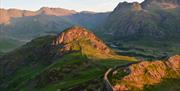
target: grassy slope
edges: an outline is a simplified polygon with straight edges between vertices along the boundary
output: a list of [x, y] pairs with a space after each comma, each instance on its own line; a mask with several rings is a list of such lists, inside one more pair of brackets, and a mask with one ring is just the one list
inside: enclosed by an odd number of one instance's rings
[[[48, 67], [43, 74], [43, 75], [47, 75], [47, 72], [53, 69], [63, 69], [60, 72], [61, 75], [63, 75], [63, 79], [62, 79], [54, 84], [48, 84], [44, 87], [46, 88], [39, 88], [34, 91], [51, 91], [59, 89], [68, 89], [73, 87], [79, 84], [81, 84], [89, 80], [94, 79], [102, 75], [104, 71], [98, 67], [97, 67], [90, 63], [91, 64], [87, 63], [86, 65], [86, 62], [88, 62], [88, 59], [84, 57], [79, 53], [73, 53], [68, 55], [67, 55], [57, 61], [57, 63], [55, 63]], [[88, 67], [85, 66], [89, 64], [89, 65], [92, 65]], [[44, 83], [44, 81], [41, 82]]]
[[2, 51], [2, 53], [4, 53], [12, 50], [18, 47], [24, 43], [16, 40], [10, 39], [0, 38], [0, 55]]
[[[80, 86], [80, 85], [95, 79], [101, 80], [103, 78], [101, 78], [108, 67], [114, 66], [114, 65], [123, 63], [127, 63], [129, 61], [113, 60], [102, 60], [97, 62], [97, 61], [90, 60], [83, 56], [82, 55], [81, 53], [70, 53], [72, 54], [68, 54], [63, 57], [59, 59], [54, 63], [47, 67], [44, 67], [44, 68], [40, 66], [35, 70], [26, 68], [22, 70], [20, 70], [14, 78], [10, 82], [11, 85], [15, 84], [15, 88], [16, 87], [20, 88], [21, 91], [29, 91], [33, 87], [28, 87], [32, 85], [30, 84], [24, 84], [24, 82], [26, 83], [27, 80], [31, 79], [32, 82], [36, 82], [37, 78], [34, 77], [40, 76], [45, 77], [45, 79], [41, 80], [38, 84], [37, 88], [34, 88], [33, 89], [33, 91], [53, 91], [59, 89], [63, 90], [67, 90], [75, 87]], [[60, 69], [62, 70], [58, 71], [59, 75], [62, 75], [61, 79], [60, 79], [57, 81], [51, 83], [46, 82], [48, 76], [50, 75], [47, 73], [54, 69]], [[88, 87], [89, 84], [86, 84], [85, 88], [84, 88], [85, 90], [87, 86]], [[9, 88], [9, 90], [16, 90], [13, 88]], [[56, 73], [55, 77], [58, 77]], [[93, 89], [95, 88], [90, 88]], [[27, 72], [28, 70], [28, 74]], [[98, 82], [97, 84], [99, 84]], [[101, 86], [100, 88], [102, 88]], [[102, 84], [102, 81], [101, 82]]]
[[[50, 53], [54, 51], [54, 50], [51, 46], [52, 40], [55, 36], [44, 36], [46, 37], [41, 37], [31, 41], [31, 42], [17, 49], [16, 50], [5, 55], [5, 59], [9, 60], [11, 62], [8, 64], [10, 68], [11, 67], [17, 68], [16, 73], [9, 76], [9, 78], [4, 79], [3, 86], [1, 83], [0, 90], [13, 91], [18, 89], [23, 91], [27, 91], [32, 89], [34, 91], [50, 91], [60, 89], [66, 90], [70, 89], [77, 88], [83, 84], [84, 84], [84, 88], [82, 89], [86, 89], [88, 86], [90, 90], [91, 89], [95, 89], [95, 87], [99, 85], [98, 84], [102, 84], [102, 78], [101, 78], [104, 74], [104, 73], [108, 68], [118, 64], [121, 64], [126, 63], [133, 60], [131, 58], [126, 60], [125, 60], [123, 56], [122, 60], [114, 57], [110, 59], [90, 59], [88, 58], [84, 55], [82, 55], [82, 51], [80, 52], [76, 52], [67, 54], [61, 57], [58, 57], [54, 59], [52, 59], [53, 55], [55, 55]], [[50, 84], [48, 78], [52, 76], [50, 72], [53, 70], [57, 71], [58, 74], [52, 75], [59, 80], [56, 81], [51, 81]], [[97, 79], [99, 83], [95, 84], [91, 83], [96, 79]], [[33, 84], [31, 83], [38, 83], [38, 85], [36, 86], [32, 86]], [[95, 52], [90, 49], [87, 49], [92, 51], [88, 54], [92, 54], [93, 52]], [[53, 62], [50, 66], [48, 62]], [[45, 79], [41, 80], [39, 77], [39, 76]], [[23, 62], [24, 65], [18, 64], [22, 62]], [[96, 86], [92, 88], [91, 87], [91, 86]], [[59, 77], [59, 75], [61, 76], [63, 77]], [[55, 50], [58, 51], [56, 48]], [[63, 79], [58, 79], [61, 78]], [[93, 85], [88, 85], [91, 84]], [[4, 87], [7, 86], [9, 87]]]
[[[0, 90], [3, 89], [7, 90], [9, 89], [18, 88], [18, 86], [24, 83], [35, 76], [43, 69], [47, 66], [46, 62], [48, 61], [44, 59], [48, 59], [49, 56], [47, 56], [46, 52], [48, 50], [49, 46], [49, 41], [51, 41], [52, 37], [53, 36], [44, 36], [46, 37], [41, 38], [43, 37], [38, 38], [23, 46], [22, 46], [11, 52], [10, 52], [3, 56], [3, 59], [5, 59], [9, 61], [9, 65], [10, 69], [17, 69], [15, 74], [9, 75], [11, 76], [6, 76], [5, 80], [4, 78], [2, 79], [6, 82], [3, 82], [4, 85], [8, 85], [8, 87], [7, 88], [3, 86], [1, 87], [0, 85]], [[22, 61], [25, 64], [20, 66], [19, 66]], [[1, 63], [4, 63], [4, 61], [0, 59]], [[45, 54], [46, 56], [44, 56]]]

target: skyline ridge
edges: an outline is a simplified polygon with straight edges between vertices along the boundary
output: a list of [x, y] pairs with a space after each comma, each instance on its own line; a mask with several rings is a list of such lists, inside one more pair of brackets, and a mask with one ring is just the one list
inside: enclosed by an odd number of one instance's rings
[[114, 8], [121, 2], [141, 2], [145, 0], [107, 0], [97, 1], [93, 0], [93, 1], [88, 0], [84, 1], [80, 0], [77, 0], [73, 2], [72, 0], [60, 0], [62, 1], [54, 0], [46, 0], [46, 1], [41, 0], [35, 1], [37, 0], [31, 0], [31, 3], [25, 2], [22, 1], [24, 0], [2, 0], [0, 1], [1, 3], [0, 8], [9, 9], [13, 8], [18, 9], [25, 10], [36, 11], [40, 9], [42, 7], [46, 7], [59, 8], [59, 7], [64, 9], [73, 10], [78, 11], [76, 12], [87, 11], [100, 12], [104, 12], [113, 11]]

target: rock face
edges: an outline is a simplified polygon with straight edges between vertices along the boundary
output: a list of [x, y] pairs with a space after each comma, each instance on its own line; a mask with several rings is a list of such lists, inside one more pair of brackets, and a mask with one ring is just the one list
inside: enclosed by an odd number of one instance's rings
[[59, 35], [58, 35], [56, 39], [54, 40], [53, 45], [58, 45], [62, 46], [61, 52], [60, 53], [68, 52], [70, 51], [83, 50], [87, 50], [88, 48], [92, 49], [90, 48], [94, 49], [90, 51], [92, 51], [95, 50], [103, 54], [103, 53], [105, 54], [109, 54], [113, 52], [98, 38], [91, 32], [87, 30], [86, 29], [81, 27], [76, 26], [71, 28], [70, 28], [66, 30]]
[[119, 3], [117, 7], [116, 7], [114, 11], [121, 13], [120, 12], [134, 11], [138, 11], [142, 10], [140, 3], [136, 2], [131, 3], [125, 2], [121, 3]]
[[[129, 75], [126, 76], [119, 81], [119, 83], [114, 86], [115, 90], [118, 91], [130, 90], [134, 88], [143, 89], [144, 86], [147, 85], [153, 85], [161, 82], [163, 79], [168, 78], [179, 78], [180, 76], [180, 55], [176, 55], [176, 56], [171, 57], [167, 60], [169, 61], [158, 61], [150, 62], [146, 61], [136, 64], [134, 64], [129, 67], [130, 71], [131, 71]], [[125, 89], [122, 89], [123, 88]]]
[[141, 3], [135, 2], [132, 4], [132, 10], [135, 11], [141, 11], [142, 9], [142, 8], [140, 4]]

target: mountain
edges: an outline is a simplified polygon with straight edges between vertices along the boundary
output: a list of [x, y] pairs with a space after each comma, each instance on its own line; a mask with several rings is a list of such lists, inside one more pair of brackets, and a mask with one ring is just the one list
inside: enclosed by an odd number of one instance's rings
[[0, 27], [1, 27], [1, 31], [5, 33], [3, 34], [14, 38], [20, 39], [23, 39], [30, 40], [39, 36], [47, 34], [55, 34], [59, 32], [59, 31], [63, 31], [65, 29], [74, 25], [81, 25], [86, 27], [89, 29], [95, 29], [97, 26], [102, 24], [108, 15], [108, 13], [85, 13], [82, 12], [74, 14], [62, 16], [57, 16], [49, 14], [41, 14], [33, 16], [20, 17], [11, 19], [10, 24], [2, 25]]
[[[15, 40], [24, 41], [28, 41], [36, 37], [48, 34], [54, 33], [54, 31], [60, 30], [62, 27], [62, 31], [63, 29], [73, 25], [72, 21], [71, 21], [68, 19], [61, 17], [75, 14], [76, 12], [72, 10], [70, 10], [59, 8], [54, 8], [42, 7], [42, 8], [36, 11], [32, 11], [15, 9], [0, 9], [1, 16], [0, 17], [1, 18], [0, 23], [0, 36], [4, 36], [0, 38], [5, 38]], [[50, 30], [52, 31], [47, 31]]]
[[[101, 77], [107, 68], [116, 64], [125, 63], [136, 61], [135, 57], [131, 57], [118, 55], [111, 49], [101, 40], [97, 37], [91, 32], [84, 28], [76, 26], [77, 27], [72, 27], [65, 30], [56, 36], [52, 35], [48, 35], [43, 37], [37, 38], [19, 48], [0, 57], [0, 79], [1, 77], [0, 84], [0, 90], [12, 91], [13, 90], [31, 91], [31, 90], [35, 91], [39, 91], [44, 90], [42, 91], [63, 90], [71, 90], [79, 88], [83, 90], [88, 89], [92, 90], [99, 89], [103, 89], [102, 81]], [[92, 83], [96, 81], [96, 84]], [[82, 87], [81, 84], [85, 84]]]
[[[86, 27], [86, 28], [95, 30], [95, 28], [101, 25], [102, 25], [102, 23], [106, 18], [108, 16], [109, 12], [105, 13], [98, 13], [86, 11], [81, 12], [77, 12], [73, 10], [69, 10], [61, 8], [56, 8], [42, 7], [42, 8], [36, 11], [32, 11], [15, 9], [0, 9], [1, 16], [0, 17], [1, 18], [0, 23], [0, 36], [3, 36], [3, 40], [5, 38], [12, 40], [15, 40], [20, 41], [27, 42], [34, 38], [50, 34], [54, 34], [58, 33], [63, 30], [74, 25], [80, 25]], [[15, 46], [10, 49], [17, 47]], [[3, 49], [1, 48], [0, 48], [1, 51]]]
[[[177, 25], [180, 21], [179, 17], [177, 16], [180, 16], [178, 2], [177, 3], [177, 7], [169, 9], [159, 8], [154, 7], [153, 9], [149, 8], [145, 8], [145, 6], [147, 6], [151, 7], [151, 5], [156, 5], [151, 3], [153, 3], [157, 2], [161, 4], [165, 3], [163, 2], [160, 1], [164, 1], [162, 0], [146, 0], [144, 2], [140, 3], [137, 2], [131, 3], [124, 2], [119, 4], [109, 16], [107, 22], [106, 27], [107, 31], [106, 33], [110, 35], [116, 35], [117, 38], [130, 36], [131, 37], [150, 36], [148, 37], [160, 38], [170, 36], [174, 36], [175, 33], [178, 33], [176, 36], [179, 34], [179, 30], [180, 30], [178, 25]], [[169, 34], [170, 30], [172, 32], [171, 35]], [[166, 2], [166, 3], [170, 3], [171, 2]]]
[[0, 19], [0, 24], [6, 24], [10, 23], [11, 19], [15, 18], [24, 17], [31, 16], [35, 16], [44, 14], [45, 15], [60, 16], [64, 16], [71, 15], [76, 13], [76, 11], [59, 8], [55, 8], [43, 7], [42, 8], [36, 11], [21, 10], [17, 9], [7, 9], [9, 10], [4, 9], [0, 9], [1, 17], [0, 15], [1, 21]]
[[[101, 24], [105, 20], [109, 13], [98, 13], [85, 11], [81, 12], [76, 12], [76, 11], [59, 8], [54, 8], [42, 7], [42, 8], [36, 11], [32, 11], [13, 9], [0, 9], [1, 14], [3, 14], [0, 17], [1, 18], [0, 23], [1, 30], [0, 31], [5, 32], [4, 35], [5, 35], [17, 38], [20, 36], [20, 39], [22, 39], [21, 36], [26, 39], [31, 39], [37, 37], [41, 34], [52, 33], [56, 32], [56, 34], [59, 30], [63, 31], [65, 29], [74, 25], [81, 25], [86, 27], [92, 29], [96, 27]], [[19, 34], [20, 31], [22, 35]]]
[[[99, 33], [100, 36], [111, 45], [113, 45], [112, 47], [116, 46], [116, 50], [117, 49], [122, 51], [122, 47], [134, 49], [141, 49], [144, 51], [135, 50], [137, 51], [132, 54], [133, 50], [126, 52], [128, 50], [125, 50], [125, 54], [152, 56], [161, 54], [164, 55], [172, 55], [179, 54], [180, 52], [180, 51], [176, 50], [180, 44], [179, 39], [180, 32], [180, 28], [178, 24], [180, 24], [180, 20], [179, 16], [180, 16], [179, 0], [145, 0], [145, 1], [141, 3], [135, 2], [131, 3], [125, 2], [120, 2], [113, 12], [110, 13], [106, 21], [105, 22], [104, 26]], [[146, 49], [150, 51], [155, 50], [152, 54], [149, 51], [147, 55], [146, 53]]]
[[[117, 70], [118, 72], [112, 76], [112, 78], [114, 77], [113, 81], [115, 85], [114, 86], [115, 91], [134, 90], [153, 91], [177, 91], [179, 88], [178, 83], [179, 85], [180, 69], [180, 55], [176, 55], [171, 57], [166, 61], [154, 61], [152, 62], [144, 61], [137, 64], [130, 65], [127, 70], [125, 67], [124, 75], [125, 73], [128, 74], [123, 77], [124, 76], [120, 76], [117, 74], [122, 74], [123, 72], [123, 70], [121, 68]], [[178, 81], [175, 81], [176, 80]]]
[[133, 59], [129, 59], [129, 57], [117, 56], [116, 53], [107, 46], [97, 37], [91, 32], [85, 29], [86, 28], [78, 27], [73, 27], [71, 28], [66, 30], [62, 33], [58, 37], [54, 42], [54, 43], [52, 44], [57, 45], [62, 47], [60, 54], [61, 53], [72, 51], [77, 51], [79, 50], [88, 57], [93, 58], [107, 59], [109, 58], [116, 59], [120, 58], [122, 60], [135, 60]]

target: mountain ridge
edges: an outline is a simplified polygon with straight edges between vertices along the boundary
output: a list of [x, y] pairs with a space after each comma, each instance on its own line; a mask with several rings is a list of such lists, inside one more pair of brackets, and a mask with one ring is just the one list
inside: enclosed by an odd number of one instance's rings
[[73, 10], [71, 10], [60, 8], [55, 8], [43, 7], [39, 9], [40, 10], [34, 11], [27, 10], [15, 9], [11, 8], [13, 9], [6, 9], [0, 8], [0, 12], [1, 14], [0, 18], [3, 20], [0, 20], [0, 24], [8, 24], [10, 22], [11, 18], [21, 17], [30, 16], [35, 16], [43, 14], [48, 15], [61, 16], [65, 16], [70, 15], [78, 13], [77, 12]]
[[[143, 90], [145, 87], [145, 85], [148, 89], [148, 85], [153, 85], [151, 86], [158, 84], [163, 83], [163, 80], [168, 79], [178, 79], [180, 76], [180, 55], [176, 55], [169, 58], [169, 59], [165, 61], [161, 60], [159, 60], [151, 62], [145, 61], [135, 64], [129, 66], [126, 70], [125, 72], [129, 73], [128, 74], [120, 79], [118, 83], [118, 81], [116, 82], [114, 87], [115, 91], [132, 90], [136, 89], [137, 90]], [[129, 71], [127, 71], [128, 68]]]
[[76, 14], [82, 13], [87, 14], [96, 14], [101, 12], [84, 11], [78, 12], [74, 10], [72, 10], [61, 8], [44, 7], [39, 8], [41, 9], [35, 11], [27, 10], [18, 9], [12, 8], [8, 9], [0, 8], [0, 14], [1, 12], [0, 19], [1, 17], [0, 24], [9, 24], [11, 19], [16, 18], [22, 17], [35, 16], [42, 15], [57, 16], [70, 16]]

